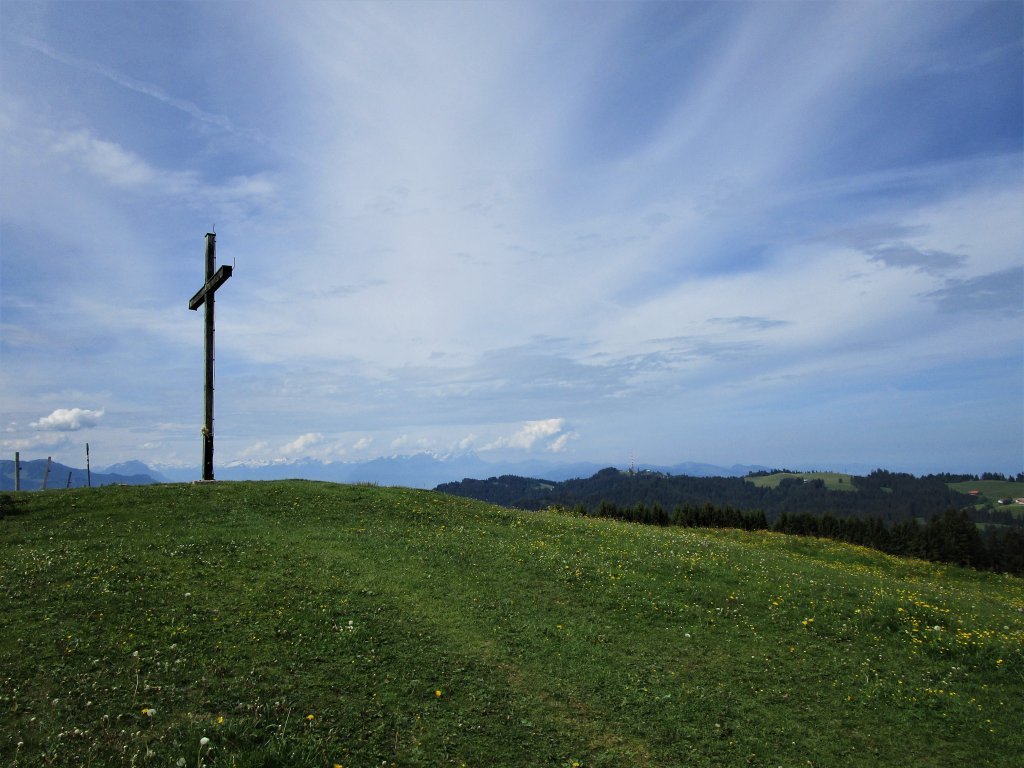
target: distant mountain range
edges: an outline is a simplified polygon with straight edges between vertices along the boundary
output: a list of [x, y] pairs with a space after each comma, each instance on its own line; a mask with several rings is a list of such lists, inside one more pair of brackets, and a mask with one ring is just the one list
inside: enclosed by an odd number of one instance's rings
[[[232, 481], [245, 480], [306, 479], [343, 483], [370, 482], [388, 486], [402, 486], [427, 489], [468, 478], [486, 478], [507, 475], [540, 478], [555, 482], [591, 476], [608, 465], [589, 462], [559, 463], [539, 460], [499, 463], [485, 461], [473, 452], [448, 456], [437, 456], [427, 453], [379, 458], [362, 462], [323, 462], [311, 459], [261, 464], [236, 464], [215, 467], [215, 475], [218, 480]], [[137, 485], [166, 482], [190, 482], [201, 477], [201, 468], [153, 468], [134, 460], [112, 465], [92, 473], [92, 486], [120, 483]], [[758, 465], [733, 465], [728, 467], [696, 462], [686, 462], [670, 466], [638, 465], [635, 469], [700, 477], [739, 477], [768, 467]], [[86, 471], [53, 462], [46, 487], [64, 488], [71, 473], [71, 487], [86, 486]], [[22, 461], [21, 487], [24, 491], [42, 488], [46, 460]], [[14, 461], [5, 460], [0, 463], [0, 490], [14, 490]]]
[[[323, 462], [311, 459], [258, 465], [242, 464], [224, 466], [214, 469], [218, 480], [234, 480], [309, 479], [343, 483], [371, 482], [383, 485], [431, 489], [443, 483], [470, 478], [484, 478], [509, 474], [534, 477], [555, 481], [589, 477], [607, 465], [589, 462], [557, 463], [538, 460], [501, 463], [487, 462], [472, 452], [449, 456], [436, 456], [428, 453], [378, 458], [363, 462]], [[667, 467], [643, 466], [639, 468], [673, 474], [738, 477], [767, 467], [739, 465], [726, 467], [690, 462]], [[162, 473], [170, 480], [190, 481], [201, 475], [197, 468], [193, 470], [163, 469]]]
[[132, 460], [111, 465], [103, 469], [103, 472], [123, 476], [132, 476], [149, 477], [152, 482], [162, 483], [172, 481], [168, 477], [138, 460]]
[[[154, 473], [140, 462], [129, 462], [89, 473], [85, 469], [69, 467], [52, 461], [47, 474], [47, 460], [24, 460], [20, 462], [20, 490], [39, 490], [43, 488], [54, 489], [72, 487], [84, 487], [90, 484], [94, 487], [117, 484], [138, 485], [151, 484], [162, 481], [158, 473]], [[0, 491], [12, 491], [16, 488], [15, 469], [15, 462], [11, 460], [0, 460]]]

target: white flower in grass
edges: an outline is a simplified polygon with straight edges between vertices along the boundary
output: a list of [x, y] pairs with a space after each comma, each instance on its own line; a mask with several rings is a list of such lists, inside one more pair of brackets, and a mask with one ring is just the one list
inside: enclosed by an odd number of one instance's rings
[[210, 741], [210, 739], [209, 738], [204, 736], [199, 740], [200, 747], [204, 747], [208, 745]]

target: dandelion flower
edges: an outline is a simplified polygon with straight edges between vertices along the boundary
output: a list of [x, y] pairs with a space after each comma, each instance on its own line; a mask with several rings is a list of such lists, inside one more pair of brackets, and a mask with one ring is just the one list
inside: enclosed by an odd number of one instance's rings
[[199, 740], [200, 747], [204, 747], [208, 745], [210, 741], [210, 739], [209, 738], [204, 736]]
[[435, 690], [435, 697], [440, 698], [442, 695], [442, 691], [440, 690]]
[[306, 719], [307, 721], [311, 721], [315, 718], [314, 714], [307, 714]]

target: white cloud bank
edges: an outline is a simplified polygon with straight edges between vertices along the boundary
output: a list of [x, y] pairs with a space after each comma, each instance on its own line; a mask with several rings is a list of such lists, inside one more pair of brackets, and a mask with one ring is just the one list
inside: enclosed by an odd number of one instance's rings
[[280, 450], [282, 455], [289, 456], [301, 453], [324, 442], [325, 438], [321, 432], [303, 434], [294, 440], [282, 446]]
[[[68, 435], [73, 416], [37, 416], [58, 402], [104, 403], [132, 428], [104, 430], [105, 451], [118, 459], [194, 461], [203, 321], [183, 306], [202, 278], [203, 233], [216, 224], [220, 262], [238, 267], [218, 309], [218, 455], [225, 460], [352, 459], [399, 451], [463, 452], [519, 459], [530, 451], [581, 460], [624, 461], [634, 446], [651, 462], [916, 462], [930, 469], [1020, 471], [1022, 202], [1020, 4], [664, 3], [252, 4], [242, 17], [227, 3], [74, 5], [44, 15], [34, 4], [1, 3], [6, 78], [0, 84], [0, 163], [13, 182], [0, 188], [3, 264], [0, 393], [12, 440]], [[188, 52], [189, 67], [167, 57], [168, 50]]]
[[[563, 432], [565, 425], [565, 418], [551, 418], [542, 420], [527, 421], [512, 435], [499, 438], [483, 447], [482, 451], [489, 451], [507, 448], [530, 451], [539, 443], [544, 444], [544, 448], [549, 451], [556, 452], [562, 451], [570, 439], [574, 438], [575, 434], [571, 432]], [[545, 444], [549, 438], [555, 438]]]
[[76, 408], [69, 409], [57, 409], [47, 416], [35, 421], [30, 425], [35, 429], [47, 431], [76, 431], [86, 427], [95, 426], [104, 415], [104, 409], [94, 410]]

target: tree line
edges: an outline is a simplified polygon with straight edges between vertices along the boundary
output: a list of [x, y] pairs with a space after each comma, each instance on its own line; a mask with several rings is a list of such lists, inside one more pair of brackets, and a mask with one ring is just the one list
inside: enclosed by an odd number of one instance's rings
[[572, 508], [579, 504], [594, 510], [603, 501], [625, 507], [638, 503], [650, 506], [657, 503], [666, 508], [709, 503], [717, 507], [762, 510], [772, 525], [784, 514], [829, 514], [837, 518], [878, 517], [888, 525], [907, 520], [924, 521], [949, 509], [965, 509], [974, 522], [990, 525], [1021, 526], [1024, 522], [1009, 511], [978, 506], [975, 498], [947, 487], [947, 476], [933, 475], [922, 477], [878, 469], [866, 476], [851, 478], [851, 490], [830, 490], [821, 479], [785, 478], [774, 487], [761, 487], [744, 478], [675, 476], [652, 472], [625, 472], [609, 467], [588, 478], [554, 482], [510, 475], [438, 485], [438, 491], [523, 509], [540, 509], [554, 505]]

